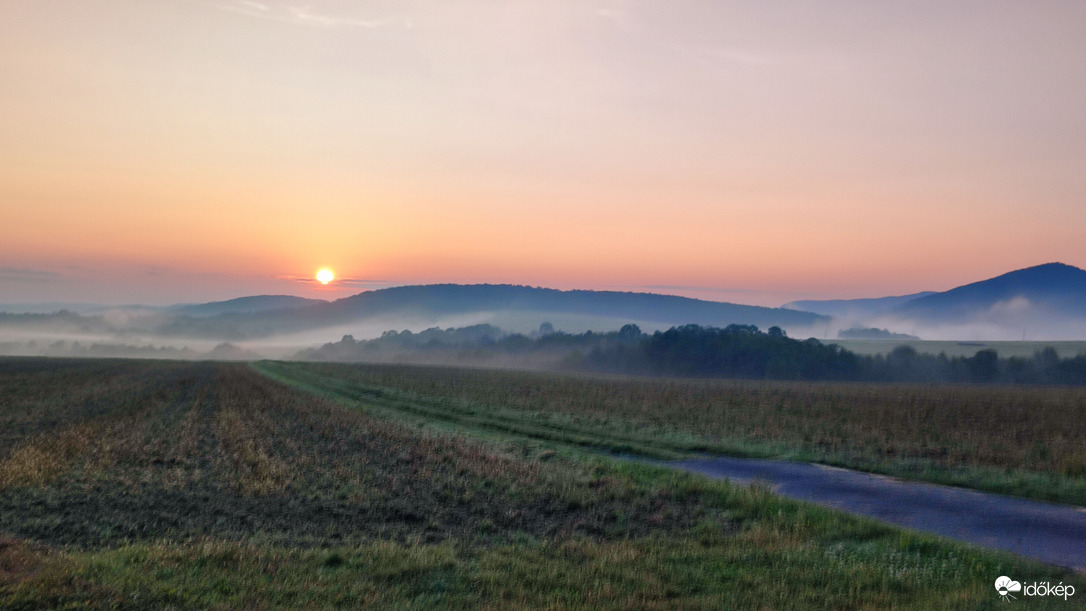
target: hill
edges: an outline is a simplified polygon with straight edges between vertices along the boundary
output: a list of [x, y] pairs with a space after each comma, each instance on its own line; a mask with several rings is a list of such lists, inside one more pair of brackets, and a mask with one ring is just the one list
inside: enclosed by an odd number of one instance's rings
[[862, 318], [874, 316], [884, 313], [913, 300], [935, 294], [934, 292], [926, 291], [907, 295], [877, 298], [822, 300], [809, 300], [793, 301], [782, 306], [783, 308], [804, 311], [841, 318]]
[[369, 314], [408, 311], [436, 314], [460, 314], [478, 311], [526, 311], [601, 315], [671, 324], [752, 324], [760, 326], [813, 324], [824, 318], [816, 314], [788, 310], [710, 301], [676, 296], [645, 293], [581, 290], [561, 290], [513, 285], [467, 285], [443, 284], [398, 287], [363, 293], [334, 302], [328, 307]]
[[223, 301], [187, 305], [178, 305], [172, 306], [167, 309], [177, 313], [195, 317], [214, 316], [226, 313], [246, 313], [299, 308], [305, 306], [328, 303], [324, 300], [311, 299], [287, 295], [259, 295], [244, 297]]
[[161, 329], [163, 333], [208, 336], [236, 339], [280, 334], [367, 321], [382, 321], [389, 326], [401, 321], [427, 325], [438, 324], [447, 319], [472, 315], [518, 312], [532, 315], [536, 326], [550, 315], [576, 315], [613, 318], [629, 322], [648, 322], [666, 326], [686, 324], [725, 326], [732, 324], [750, 324], [765, 328], [773, 326], [797, 328], [826, 322], [826, 317], [808, 312], [701, 300], [677, 296], [627, 292], [576, 290], [571, 291], [512, 285], [471, 285], [441, 284], [396, 287], [365, 292], [331, 302], [253, 312], [227, 312], [204, 318], [184, 316], [170, 322]]
[[1060, 263], [1049, 263], [1014, 271], [986, 280], [969, 284], [909, 301], [893, 309], [892, 314], [926, 322], [965, 322], [982, 319], [1026, 319], [1052, 317], [1086, 319], [1086, 270]]
[[795, 301], [782, 306], [830, 316], [863, 327], [884, 327], [892, 331], [905, 332], [930, 339], [1009, 340], [1062, 340], [1086, 338], [1086, 271], [1064, 263], [1048, 263], [1015, 271], [941, 292], [925, 292], [908, 295], [868, 299], [812, 301]]

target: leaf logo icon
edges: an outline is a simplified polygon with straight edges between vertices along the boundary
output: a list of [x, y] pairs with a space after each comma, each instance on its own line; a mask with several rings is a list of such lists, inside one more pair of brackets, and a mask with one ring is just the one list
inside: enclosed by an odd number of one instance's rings
[[1017, 598], [1010, 594], [1014, 592], [1020, 592], [1022, 589], [1021, 583], [1013, 580], [1006, 576], [1001, 576], [996, 579], [994, 586], [1001, 598], [1006, 601], [1012, 598]]

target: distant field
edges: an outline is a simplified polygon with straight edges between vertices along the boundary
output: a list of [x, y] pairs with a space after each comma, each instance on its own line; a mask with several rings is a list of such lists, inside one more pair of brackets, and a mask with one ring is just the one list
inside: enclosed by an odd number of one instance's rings
[[905, 345], [911, 346], [920, 353], [938, 354], [944, 353], [949, 357], [961, 356], [972, 357], [977, 351], [985, 349], [995, 349], [1001, 357], [1029, 357], [1047, 347], [1053, 347], [1061, 358], [1070, 358], [1086, 353], [1086, 341], [939, 341], [917, 340], [888, 340], [876, 339], [868, 340], [846, 339], [822, 340], [826, 343], [833, 343], [853, 352], [863, 355], [887, 354], [898, 346]]
[[412, 366], [309, 363], [260, 363], [259, 368], [284, 380], [331, 396], [363, 401], [379, 413], [496, 432], [509, 429], [531, 438], [580, 444], [609, 451], [664, 456], [695, 452], [807, 460], [1041, 499], [1086, 505], [1086, 388], [704, 380], [618, 377]]
[[[577, 398], [577, 379], [430, 368], [329, 368], [267, 363], [255, 369], [238, 364], [100, 360], [0, 359], [0, 608], [359, 608], [585, 608], [648, 609], [741, 607], [926, 608], [995, 607], [994, 576], [1069, 583], [1086, 592], [1082, 577], [996, 553], [892, 528], [811, 505], [787, 501], [758, 488], [743, 488], [595, 454], [591, 448], [680, 453], [695, 437], [677, 427], [671, 438], [655, 439], [656, 424], [598, 416], [637, 396], [606, 397], [607, 384], [627, 382], [583, 379], [604, 390]], [[466, 392], [484, 392], [474, 376], [500, 375], [496, 397], [519, 396], [529, 403], [545, 396], [596, 410], [582, 416], [528, 411], [516, 401], [504, 405], [464, 404]], [[632, 402], [628, 413], [655, 411], [653, 402]], [[682, 398], [683, 386], [665, 387], [663, 397]], [[354, 375], [381, 377], [380, 389]]]

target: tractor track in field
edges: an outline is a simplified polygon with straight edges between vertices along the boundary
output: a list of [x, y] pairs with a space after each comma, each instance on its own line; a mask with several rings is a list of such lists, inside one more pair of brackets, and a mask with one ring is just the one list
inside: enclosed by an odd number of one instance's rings
[[[417, 397], [391, 389], [365, 386], [340, 386], [318, 376], [294, 378], [290, 382], [312, 392], [337, 396], [383, 412], [437, 421], [465, 428], [515, 435], [619, 455], [637, 460], [743, 484], [764, 482], [781, 495], [982, 546], [1009, 551], [1025, 557], [1086, 572], [1086, 509], [1077, 507], [896, 478], [813, 463], [720, 456], [682, 460], [650, 460], [662, 458], [661, 447], [644, 451], [645, 445], [614, 431], [590, 435], [574, 426], [550, 422], [529, 423], [498, 413], [477, 412], [454, 402], [423, 396]], [[677, 444], [662, 451], [688, 454], [706, 450]]]

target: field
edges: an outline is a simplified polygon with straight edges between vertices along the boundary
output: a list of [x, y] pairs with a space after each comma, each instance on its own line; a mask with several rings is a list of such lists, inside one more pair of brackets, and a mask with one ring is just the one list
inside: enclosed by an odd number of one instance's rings
[[1052, 347], [1061, 358], [1072, 358], [1086, 352], [1086, 341], [979, 341], [917, 340], [852, 339], [824, 340], [824, 342], [837, 344], [850, 351], [863, 355], [888, 354], [896, 347], [904, 345], [911, 346], [919, 353], [937, 355], [944, 352], [948, 357], [973, 357], [979, 350], [990, 349], [996, 350], [1000, 356], [1005, 358], [1014, 357], [1027, 358], [1048, 347]]
[[[992, 582], [998, 575], [1086, 587], [1082, 577], [998, 553], [909, 532], [778, 497], [759, 487], [738, 487], [607, 456], [604, 450], [659, 456], [718, 449], [749, 435], [751, 448], [786, 447], [808, 430], [816, 447], [818, 420], [827, 432], [840, 426], [843, 402], [867, 398], [872, 421], [856, 431], [901, 427], [889, 414], [910, 403], [907, 391], [877, 412], [880, 398], [896, 397], [887, 388], [654, 381], [430, 368], [3, 358], [0, 362], [0, 607], [5, 608], [404, 608], [719, 608], [724, 607], [997, 608]], [[1056, 443], [1041, 422], [1025, 433], [1047, 444], [1029, 471], [1081, 481], [1081, 473], [1060, 471], [1082, 446], [1080, 423], [1056, 431], [1068, 440]], [[1072, 391], [1039, 390], [1006, 400], [1003, 409], [1049, 406], [1032, 418], [1042, 420], [1082, 408], [1083, 394]], [[1015, 448], [954, 459], [992, 467], [1015, 460]], [[946, 402], [990, 401], [979, 389], [951, 389]], [[948, 448], [992, 440], [949, 433]], [[749, 412], [731, 424], [711, 424], [742, 404]], [[911, 449], [924, 436], [893, 441]], [[783, 426], [787, 434], [775, 438], [767, 432]], [[780, 413], [810, 412], [797, 420]]]
[[805, 460], [1045, 500], [1086, 506], [1086, 389], [1069, 387], [939, 386], [916, 384], [882, 384], [687, 380], [592, 376], [407, 366], [267, 363], [259, 367], [282, 380], [333, 397], [358, 399], [389, 416], [455, 423], [457, 427], [499, 431], [510, 429], [525, 437], [585, 445], [612, 452], [672, 457], [679, 453], [699, 452]]

